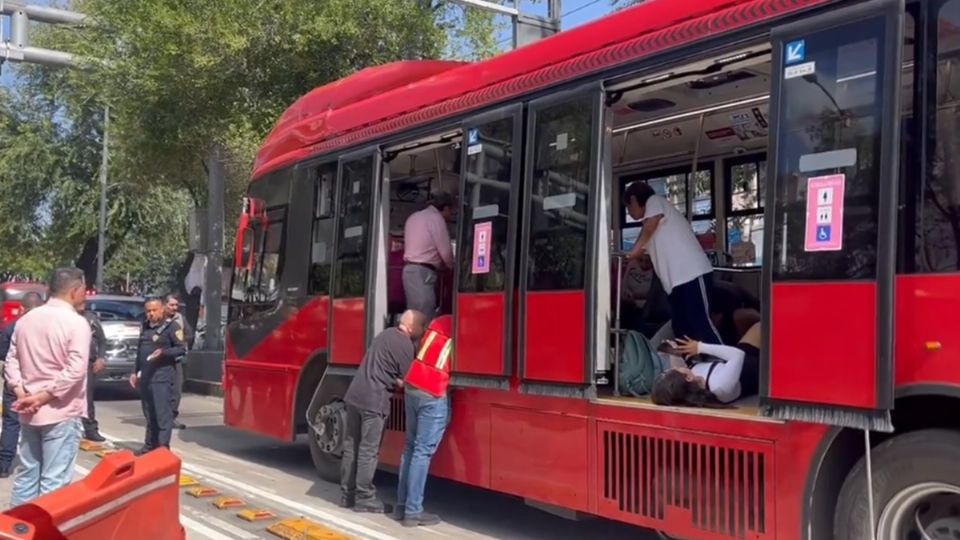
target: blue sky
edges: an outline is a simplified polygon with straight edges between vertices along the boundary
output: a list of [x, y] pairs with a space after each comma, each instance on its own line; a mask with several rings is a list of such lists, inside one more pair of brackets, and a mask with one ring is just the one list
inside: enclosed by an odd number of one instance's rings
[[[601, 17], [611, 11], [610, 0], [562, 0], [562, 29], [569, 29]], [[529, 0], [521, 0], [521, 12], [546, 16], [546, 3], [542, 0], [536, 3]], [[4, 64], [0, 78], [0, 86], [9, 86], [15, 79], [15, 68], [10, 64]], [[502, 43], [504, 47], [508, 47], [512, 36], [512, 31], [509, 27], [498, 36], [498, 41]], [[9, 35], [9, 21], [7, 17], [0, 17], [2, 21], [2, 34], [5, 40]], [[39, 5], [64, 4], [54, 0], [28, 0], [34, 4]]]

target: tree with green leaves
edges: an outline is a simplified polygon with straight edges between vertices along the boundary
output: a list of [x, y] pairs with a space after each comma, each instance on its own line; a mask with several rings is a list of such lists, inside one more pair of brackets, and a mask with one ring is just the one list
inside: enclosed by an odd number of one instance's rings
[[225, 148], [227, 187], [227, 248], [256, 149], [284, 109], [306, 92], [366, 67], [403, 59], [488, 56], [496, 50], [493, 16], [435, 0], [290, 0], [268, 3], [257, 0], [192, 1], [166, 0], [74, 0], [70, 9], [88, 14], [96, 23], [81, 28], [37, 27], [35, 45], [73, 52], [85, 60], [83, 69], [67, 70], [27, 67], [18, 90], [20, 106], [31, 105], [32, 117], [8, 123], [10, 130], [27, 129], [18, 150], [4, 149], [2, 158], [32, 165], [29, 175], [20, 174], [17, 181], [44, 187], [18, 203], [21, 207], [0, 229], [25, 242], [42, 235], [50, 249], [35, 266], [50, 267], [50, 257], [71, 257], [92, 276], [96, 252], [97, 177], [103, 106], [111, 107], [111, 153], [106, 275], [110, 283], [125, 279], [128, 272], [142, 280], [159, 272], [170, 275], [171, 259], [182, 258], [186, 251], [186, 222], [191, 207], [206, 205], [206, 158], [213, 143]]

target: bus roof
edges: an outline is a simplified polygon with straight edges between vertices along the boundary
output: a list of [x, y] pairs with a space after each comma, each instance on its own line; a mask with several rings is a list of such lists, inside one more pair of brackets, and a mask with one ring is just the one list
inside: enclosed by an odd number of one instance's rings
[[656, 53], [800, 10], [827, 3], [832, 0], [650, 0], [601, 19], [479, 63], [466, 64], [440, 61], [406, 61], [367, 69], [312, 91], [300, 99], [284, 113], [259, 150], [254, 165], [253, 178], [313, 156], [349, 147], [393, 133], [487, 106]]

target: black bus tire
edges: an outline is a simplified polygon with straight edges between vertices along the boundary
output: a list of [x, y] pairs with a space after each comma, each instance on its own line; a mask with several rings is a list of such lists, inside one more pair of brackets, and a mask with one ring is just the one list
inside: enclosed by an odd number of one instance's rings
[[325, 452], [321, 449], [312, 431], [308, 439], [311, 457], [315, 468], [320, 478], [328, 482], [339, 484], [340, 480], [340, 466], [341, 462], [340, 458]]
[[[329, 378], [325, 377], [321, 383], [319, 401], [322, 405], [312, 412], [310, 419], [312, 424], [317, 425], [324, 423], [324, 429], [329, 435], [334, 436], [339, 442], [332, 452], [322, 447], [314, 427], [308, 425], [308, 443], [313, 464], [320, 478], [329, 482], [339, 484], [340, 480], [340, 453], [346, 428], [346, 418], [345, 407], [341, 399], [350, 380], [342, 381], [337, 377]], [[332, 419], [330, 415], [336, 415], [337, 419]]]
[[[957, 463], [960, 452], [960, 433], [942, 429], [927, 429], [907, 433], [891, 438], [872, 449], [872, 463], [874, 518], [878, 525], [882, 514], [895, 497], [907, 488], [929, 482], [948, 484], [960, 488], [960, 468]], [[834, 518], [834, 540], [862, 540], [870, 537], [869, 515], [865, 458], [861, 458], [846, 478], [840, 492]]]

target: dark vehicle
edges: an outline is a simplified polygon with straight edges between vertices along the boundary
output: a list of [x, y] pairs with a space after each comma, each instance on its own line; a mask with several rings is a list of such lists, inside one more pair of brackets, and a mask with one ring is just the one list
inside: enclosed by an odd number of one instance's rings
[[23, 312], [23, 307], [21, 301], [26, 294], [30, 292], [38, 292], [45, 300], [47, 296], [47, 289], [45, 285], [41, 283], [29, 282], [5, 282], [0, 285], [0, 308], [2, 311], [2, 319], [0, 319], [0, 329], [4, 328], [19, 317]]
[[125, 384], [134, 369], [141, 324], [144, 319], [144, 299], [140, 297], [102, 294], [89, 296], [86, 301], [86, 309], [97, 314], [102, 324], [107, 341], [105, 357], [106, 368], [97, 374], [98, 386]]

